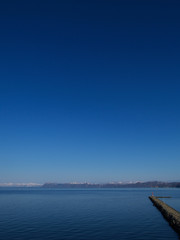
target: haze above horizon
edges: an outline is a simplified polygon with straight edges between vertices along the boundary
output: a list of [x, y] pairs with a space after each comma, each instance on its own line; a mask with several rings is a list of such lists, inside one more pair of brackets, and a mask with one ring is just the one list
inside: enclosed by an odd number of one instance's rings
[[180, 49], [180, 1], [154, 0], [93, 1], [55, 1], [44, 0], [28, 1], [19, 1], [5, 1], [1, 3], [0, 14], [1, 29], [0, 48], [1, 53], [0, 62], [1, 66], [0, 79], [0, 183], [9, 182], [13, 183], [34, 182], [40, 183], [49, 182], [85, 182], [138, 181], [174, 181], [179, 180], [180, 158]]

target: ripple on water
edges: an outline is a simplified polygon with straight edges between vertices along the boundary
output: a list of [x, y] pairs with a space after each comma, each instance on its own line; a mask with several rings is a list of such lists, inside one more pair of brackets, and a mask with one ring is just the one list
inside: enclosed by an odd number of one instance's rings
[[[126, 190], [122, 189], [110, 190], [78, 190], [54, 191], [42, 189], [44, 190], [24, 191], [8, 190], [0, 193], [0, 239], [13, 240], [31, 240], [40, 239], [45, 240], [49, 239], [54, 240], [82, 240], [107, 240], [115, 240], [124, 239], [139, 240], [178, 239], [178, 235], [170, 228], [168, 224], [147, 197], [151, 194], [152, 190], [142, 189], [138, 189]], [[171, 194], [173, 193], [176, 197], [180, 196], [180, 192], [171, 190]]]

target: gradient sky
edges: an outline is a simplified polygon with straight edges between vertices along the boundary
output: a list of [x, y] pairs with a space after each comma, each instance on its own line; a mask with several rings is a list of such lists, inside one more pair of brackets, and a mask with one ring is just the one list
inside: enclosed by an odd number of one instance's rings
[[134, 181], [160, 180], [167, 181], [180, 180], [180, 60], [180, 1], [152, 0], [86, 0], [76, 1], [72, 0], [56, 1], [51, 0], [7, 1], [3, 0], [0, 7], [0, 161], [0, 182], [85, 182]]

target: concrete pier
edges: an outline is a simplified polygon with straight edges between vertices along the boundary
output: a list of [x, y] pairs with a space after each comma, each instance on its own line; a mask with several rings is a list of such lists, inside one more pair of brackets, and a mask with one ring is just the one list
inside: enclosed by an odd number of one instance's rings
[[154, 196], [150, 196], [149, 198], [153, 203], [159, 210], [167, 221], [168, 221], [171, 226], [176, 232], [180, 234], [180, 212], [179, 212], [172, 208], [168, 205]]

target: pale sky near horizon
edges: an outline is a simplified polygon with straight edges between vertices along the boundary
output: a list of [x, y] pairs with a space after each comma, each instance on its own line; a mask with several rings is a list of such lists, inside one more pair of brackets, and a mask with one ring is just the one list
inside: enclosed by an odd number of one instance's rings
[[49, 1], [45, 0], [27, 1], [5, 1], [1, 3], [0, 14], [1, 31], [0, 46], [0, 182], [78, 182], [143, 181], [155, 180], [168, 181], [180, 181], [179, 171], [180, 167], [180, 62], [180, 1], [153, 0], [89, 1]]

